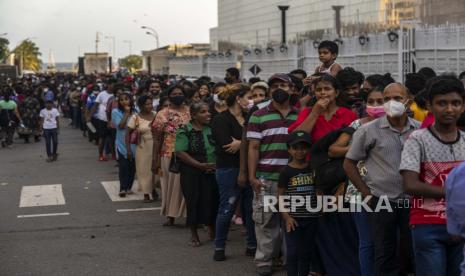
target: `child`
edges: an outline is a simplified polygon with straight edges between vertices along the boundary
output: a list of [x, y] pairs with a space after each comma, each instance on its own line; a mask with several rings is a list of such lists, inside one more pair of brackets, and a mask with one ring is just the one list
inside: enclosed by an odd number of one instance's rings
[[311, 206], [315, 209], [316, 201], [316, 189], [314, 181], [314, 174], [306, 157], [310, 151], [311, 143], [311, 139], [309, 134], [303, 131], [297, 131], [290, 134], [287, 144], [291, 160], [288, 164], [281, 172], [278, 184], [278, 197], [285, 196], [290, 198], [295, 197], [303, 197], [307, 200], [311, 200], [310, 204], [306, 203], [303, 207], [296, 207], [290, 206], [290, 212], [280, 212], [284, 221], [286, 233], [287, 259], [287, 275], [308, 275], [313, 255], [315, 251], [316, 243], [315, 238], [319, 213], [313, 213], [307, 210], [307, 206]]
[[58, 110], [53, 106], [53, 101], [49, 100], [45, 104], [45, 108], [40, 111], [41, 124], [40, 124], [43, 130], [45, 139], [47, 155], [48, 157], [46, 161], [48, 162], [57, 161], [57, 152], [58, 138], [57, 138], [59, 126], [59, 121], [58, 119], [60, 115]]
[[342, 69], [341, 65], [335, 62], [338, 54], [338, 46], [335, 42], [326, 40], [321, 42], [318, 47], [319, 60], [321, 61], [321, 64], [316, 68], [315, 73], [322, 73], [331, 74], [334, 78], [338, 72]]
[[412, 201], [413, 205], [410, 210], [410, 222], [414, 247], [416, 270], [416, 275], [460, 275], [460, 264], [463, 258], [462, 253], [463, 243], [453, 240], [447, 231], [445, 209], [445, 182], [450, 171], [456, 167], [465, 160], [465, 133], [458, 130], [456, 123], [465, 108], [465, 91], [461, 82], [457, 79], [443, 78], [434, 83], [429, 89], [429, 97], [430, 109], [435, 118], [434, 124], [425, 129], [414, 131], [404, 145], [400, 167], [405, 192], [413, 196]]

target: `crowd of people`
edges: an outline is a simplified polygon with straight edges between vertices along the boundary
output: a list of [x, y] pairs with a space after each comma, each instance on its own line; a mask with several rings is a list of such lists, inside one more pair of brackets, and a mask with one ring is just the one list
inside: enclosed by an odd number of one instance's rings
[[[465, 72], [458, 76], [447, 74], [438, 76], [431, 68], [422, 68], [416, 73], [407, 74], [405, 83], [398, 83], [388, 74], [367, 76], [353, 68], [345, 68], [337, 63], [338, 45], [332, 41], [322, 41], [318, 48], [321, 64], [309, 74], [300, 68], [288, 73], [277, 73], [265, 81], [257, 77], [243, 81], [237, 68], [227, 68], [224, 82], [215, 82], [207, 75], [191, 81], [173, 76], [116, 73], [80, 76], [67, 74], [27, 76], [4, 84], [0, 102], [1, 147], [10, 147], [15, 131], [27, 143], [45, 136], [48, 162], [57, 160], [59, 115], [70, 119], [70, 125], [98, 146], [98, 161], [117, 160], [119, 169], [120, 198], [132, 193], [135, 179], [146, 203], [161, 200], [161, 215], [167, 219], [162, 226], [170, 227], [177, 223], [186, 223], [190, 230], [189, 246], [202, 246], [198, 231], [199, 227], [205, 227], [213, 244], [213, 261], [225, 261], [228, 235], [232, 220], [242, 225], [246, 236], [244, 255], [254, 258], [258, 275], [269, 275], [284, 265], [288, 275], [420, 275], [465, 275], [464, 251], [465, 223], [464, 184], [465, 162]], [[362, 208], [355, 212], [312, 210], [324, 196], [336, 198], [338, 207], [358, 205], [373, 208], [382, 204], [388, 207], [372, 211]], [[278, 211], [269, 211], [268, 197], [276, 197]], [[296, 198], [304, 198], [309, 202], [297, 202]]]

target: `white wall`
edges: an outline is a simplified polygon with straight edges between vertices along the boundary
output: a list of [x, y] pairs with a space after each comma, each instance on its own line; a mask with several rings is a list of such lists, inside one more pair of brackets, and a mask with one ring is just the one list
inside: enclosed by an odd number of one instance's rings
[[[241, 70], [241, 78], [250, 78], [253, 74], [248, 69], [256, 63], [262, 70], [257, 77], [265, 79], [275, 73], [287, 73], [294, 69], [299, 68], [306, 70], [311, 75], [319, 63], [317, 50], [313, 46], [313, 41], [309, 40], [298, 44], [290, 44], [287, 51], [281, 52], [277, 46], [272, 53], [267, 53], [265, 48], [261, 48], [262, 52], [258, 55], [254, 53], [254, 48], [250, 48], [251, 52], [249, 55], [244, 55], [243, 51], [234, 53], [229, 57], [201, 57], [192, 59], [175, 58], [170, 61], [170, 74], [176, 74], [194, 76], [208, 75], [212, 77], [223, 79], [226, 68], [237, 67]], [[415, 31], [412, 48], [401, 50], [410, 54], [410, 58], [416, 63], [416, 69], [423, 67], [431, 67], [439, 74], [447, 72], [458, 74], [465, 69], [465, 26], [446, 26], [448, 27], [426, 28], [418, 27]], [[399, 33], [399, 39], [392, 42], [388, 39], [387, 32], [373, 34], [368, 34], [369, 40], [365, 45], [360, 45], [358, 36], [342, 38], [343, 43], [339, 48], [339, 55], [337, 61], [344, 67], [352, 67], [366, 75], [390, 73], [395, 79], [400, 80], [398, 71], [410, 72], [408, 68], [399, 67], [399, 57], [403, 64], [408, 64], [409, 60], [402, 59], [402, 55], [399, 55], [399, 41], [409, 41], [408, 31], [403, 34]]]

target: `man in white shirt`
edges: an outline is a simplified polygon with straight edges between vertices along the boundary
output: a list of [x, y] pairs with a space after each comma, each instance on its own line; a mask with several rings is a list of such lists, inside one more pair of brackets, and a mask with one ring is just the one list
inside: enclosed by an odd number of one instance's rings
[[53, 106], [53, 101], [50, 100], [45, 103], [45, 108], [41, 110], [39, 115], [41, 120], [41, 126], [43, 130], [45, 138], [47, 155], [48, 157], [47, 162], [57, 161], [58, 132], [59, 126], [59, 121], [58, 119], [60, 115], [59, 111]]
[[[107, 92], [106, 90], [99, 93], [91, 110], [90, 114], [95, 114], [96, 119], [96, 124], [95, 128], [97, 129], [98, 141], [99, 161], [108, 161], [104, 154], [104, 149], [107, 138], [109, 138], [108, 121], [106, 111], [108, 100], [113, 96], [113, 92], [110, 86]], [[90, 122], [91, 118], [89, 115], [86, 122]], [[111, 148], [113, 143], [109, 143]], [[113, 149], [110, 150], [113, 152]]]

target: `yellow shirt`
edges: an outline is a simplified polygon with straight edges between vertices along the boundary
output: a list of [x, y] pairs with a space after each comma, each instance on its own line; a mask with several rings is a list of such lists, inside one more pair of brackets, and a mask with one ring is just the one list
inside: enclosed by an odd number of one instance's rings
[[412, 102], [414, 103], [410, 106], [410, 108], [414, 115], [414, 119], [420, 122], [423, 122], [427, 115], [428, 114], [428, 110], [423, 109], [418, 106], [416, 102]]

